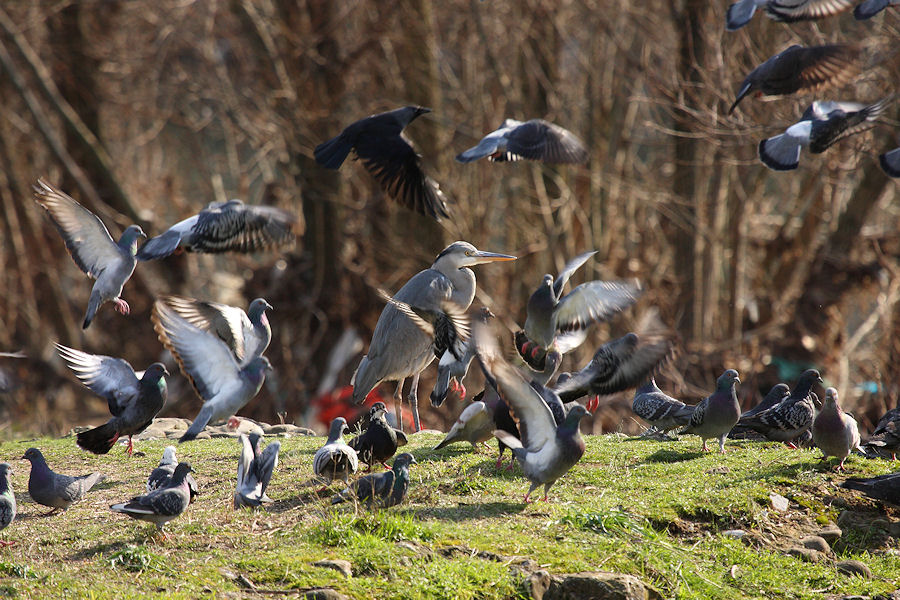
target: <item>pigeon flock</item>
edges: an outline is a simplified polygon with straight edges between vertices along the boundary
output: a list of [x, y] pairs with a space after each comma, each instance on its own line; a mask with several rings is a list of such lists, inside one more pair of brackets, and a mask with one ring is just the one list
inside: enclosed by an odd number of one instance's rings
[[[692, 406], [666, 394], [655, 382], [661, 366], [672, 356], [675, 339], [653, 310], [645, 311], [635, 331], [601, 345], [586, 366], [573, 373], [558, 373], [564, 355], [586, 342], [593, 325], [607, 321], [638, 303], [643, 291], [639, 281], [587, 281], [566, 291], [569, 280], [597, 254], [591, 249], [571, 259], [557, 276], [546, 274], [525, 303], [522, 329], [498, 338], [489, 307], [470, 309], [476, 294], [475, 265], [516, 260], [514, 255], [480, 250], [467, 241], [455, 241], [438, 254], [431, 266], [412, 276], [394, 295], [378, 290], [386, 301], [368, 348], [352, 377], [354, 403], [361, 404], [381, 382], [394, 381], [396, 421], [400, 425], [404, 382], [411, 379], [408, 398], [416, 431], [421, 429], [417, 397], [420, 374], [436, 358], [439, 372], [430, 402], [440, 408], [450, 391], [465, 399], [464, 379], [474, 361], [483, 372], [486, 384], [464, 408], [434, 452], [454, 443], [468, 442], [476, 452], [493, 437], [498, 443], [497, 469], [507, 448], [530, 484], [523, 501], [543, 485], [543, 495], [580, 460], [586, 450], [579, 423], [599, 406], [600, 398], [634, 388], [633, 413], [650, 426], [646, 434], [671, 440], [671, 433], [699, 436], [705, 453], [712, 438], [724, 454], [728, 437], [755, 436], [792, 446], [814, 445], [841, 470], [850, 453], [895, 456], [900, 444], [900, 408], [885, 414], [864, 446], [855, 419], [841, 409], [836, 388], [827, 387], [822, 403], [812, 388], [824, 382], [818, 370], [806, 370], [794, 387], [778, 383], [758, 406], [741, 414], [735, 387], [742, 382], [736, 369], [724, 370], [711, 394]], [[131, 312], [122, 291], [140, 261], [161, 260], [175, 253], [253, 252], [285, 248], [294, 242], [297, 216], [275, 207], [246, 205], [239, 200], [212, 203], [140, 245], [144, 230], [130, 224], [116, 242], [99, 217], [44, 179], [34, 185], [35, 201], [45, 209], [75, 264], [94, 281], [82, 326], [86, 330], [107, 301], [125, 316]], [[169, 294], [155, 300], [151, 317], [154, 330], [204, 404], [179, 442], [195, 441], [208, 424], [230, 418], [256, 397], [272, 365], [264, 354], [274, 335], [266, 313], [274, 308], [263, 298], [254, 299], [246, 309]], [[427, 175], [404, 130], [430, 108], [407, 106], [360, 119], [314, 149], [314, 160], [325, 169], [340, 169], [352, 151], [389, 199], [434, 220], [450, 218], [451, 208], [438, 183]], [[333, 419], [326, 441], [313, 457], [311, 471], [325, 492], [336, 478], [344, 484], [331, 503], [354, 501], [371, 508], [400, 505], [410, 485], [410, 466], [418, 463], [411, 453], [396, 454], [409, 438], [390, 423], [384, 402], [371, 405], [363, 431], [351, 439], [345, 416]], [[77, 446], [95, 454], [108, 454], [125, 435], [130, 456], [134, 437], [146, 429], [166, 404], [168, 369], [159, 361], [138, 372], [122, 358], [93, 354], [56, 343], [57, 352], [83, 385], [108, 402], [109, 421], [77, 435]], [[728, 111], [730, 115], [750, 94], [773, 96], [820, 91], [849, 84], [861, 73], [861, 48], [838, 43], [807, 47], [792, 45], [756, 67], [744, 78]], [[797, 169], [802, 147], [819, 154], [846, 137], [873, 127], [893, 97], [868, 103], [815, 100], [784, 133], [759, 141], [758, 158], [773, 171]], [[457, 162], [531, 160], [560, 165], [585, 163], [589, 157], [587, 146], [573, 133], [544, 119], [508, 120], [456, 157]], [[183, 513], [200, 493], [191, 465], [177, 460], [171, 445], [148, 478], [144, 493], [109, 509], [162, 527]], [[279, 459], [281, 443], [241, 432], [233, 506], [257, 508], [271, 500], [266, 491]], [[53, 472], [38, 448], [29, 448], [22, 458], [32, 463], [27, 488], [32, 501], [56, 511], [70, 508], [106, 477], [99, 473], [76, 476]], [[726, 30], [744, 27], [759, 7], [774, 21], [821, 19], [853, 7], [854, 0], [738, 0], [728, 8]], [[900, 504], [900, 472], [868, 479], [847, 479], [843, 486], [882, 500]], [[12, 525], [17, 511], [9, 463], [0, 463], [0, 531]], [[868, 19], [898, 0], [867, 0], [854, 8], [856, 19]], [[900, 177], [899, 147], [879, 155], [880, 166], [889, 177]], [[362, 462], [369, 473], [356, 478]], [[387, 471], [370, 473], [378, 463]]]

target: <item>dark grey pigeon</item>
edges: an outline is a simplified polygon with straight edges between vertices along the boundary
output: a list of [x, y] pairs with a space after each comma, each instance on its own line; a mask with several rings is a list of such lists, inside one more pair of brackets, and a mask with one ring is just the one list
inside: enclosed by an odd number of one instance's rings
[[396, 457], [390, 471], [366, 475], [358, 479], [331, 500], [332, 504], [336, 504], [356, 498], [359, 502], [364, 504], [370, 509], [374, 507], [387, 508], [401, 503], [406, 495], [410, 481], [409, 474], [409, 465], [418, 463], [410, 453], [402, 453]]
[[823, 383], [818, 370], [810, 369], [802, 374], [797, 384], [787, 397], [777, 404], [768, 409], [759, 412], [753, 415], [742, 415], [739, 424], [758, 432], [769, 440], [785, 442], [792, 448], [798, 448], [793, 441], [810, 429], [816, 414], [816, 409], [811, 388], [816, 382]]
[[239, 457], [236, 488], [234, 495], [234, 509], [244, 506], [257, 507], [262, 503], [273, 501], [265, 494], [274, 469], [277, 465], [280, 448], [280, 442], [274, 441], [268, 444], [263, 451], [260, 446], [261, 437], [253, 432], [249, 436], [242, 434], [238, 437], [242, 449]]
[[313, 467], [315, 474], [326, 481], [326, 486], [336, 478], [342, 479], [345, 485], [349, 485], [349, 476], [355, 473], [358, 469], [358, 457], [356, 451], [344, 441], [343, 434], [349, 432], [346, 420], [342, 417], [337, 417], [331, 423], [328, 437], [325, 445], [317, 450], [314, 456]]
[[696, 407], [686, 405], [682, 402], [664, 393], [658, 388], [654, 378], [650, 377], [647, 381], [636, 389], [632, 405], [633, 412], [656, 429], [665, 433], [677, 427], [683, 427], [688, 425]]
[[52, 221], [60, 233], [71, 256], [80, 269], [96, 281], [92, 289], [83, 325], [84, 329], [88, 328], [100, 306], [105, 302], [112, 301], [120, 313], [129, 314], [130, 308], [127, 302], [120, 297], [125, 284], [135, 270], [138, 238], [145, 235], [139, 225], [131, 225], [123, 233], [117, 243], [113, 241], [107, 229], [97, 216], [60, 190], [39, 179], [34, 188], [35, 200], [48, 211]]
[[741, 418], [748, 418], [771, 408], [779, 403], [789, 396], [791, 391], [789, 386], [783, 383], [779, 383], [772, 387], [760, 403], [754, 407], [742, 413]]
[[860, 437], [856, 420], [850, 415], [844, 412], [838, 403], [838, 391], [830, 386], [826, 391], [825, 401], [821, 410], [815, 418], [812, 428], [813, 442], [823, 453], [822, 459], [826, 459], [830, 456], [837, 456], [840, 460], [836, 470], [844, 470], [844, 462], [854, 448], [863, 451], [860, 447]]
[[702, 451], [709, 451], [706, 441], [711, 438], [717, 438], [719, 442], [720, 453], [725, 453], [724, 444], [729, 432], [737, 423], [741, 414], [734, 385], [741, 382], [735, 369], [727, 369], [717, 380], [717, 387], [715, 392], [703, 400], [697, 405], [689, 423], [680, 433], [685, 434], [695, 434], [700, 436], [703, 442]]
[[199, 397], [204, 400], [203, 407], [179, 442], [194, 440], [209, 422], [224, 419], [236, 413], [255, 397], [264, 382], [266, 372], [272, 369], [267, 357], [258, 356], [241, 367], [230, 347], [214, 333], [196, 327], [181, 317], [165, 303], [157, 299], [151, 317], [160, 340], [176, 359], [183, 373], [191, 382]]
[[[400, 443], [398, 439], [398, 431], [389, 425], [386, 419], [386, 408], [384, 404], [379, 402], [374, 404], [370, 410], [370, 417], [368, 426], [363, 433], [350, 440], [348, 444], [357, 454], [359, 459], [368, 465], [367, 471], [378, 461], [387, 468], [385, 461], [394, 455]], [[405, 434], [401, 440], [405, 443], [406, 439]]]
[[896, 472], [870, 478], [850, 478], [843, 482], [842, 487], [849, 489], [857, 490], [872, 498], [889, 502], [896, 505], [900, 505], [900, 472]]
[[389, 197], [414, 211], [438, 220], [449, 217], [445, 196], [435, 181], [424, 174], [421, 168], [419, 157], [402, 132], [407, 125], [420, 115], [432, 110], [414, 105], [370, 116], [355, 122], [345, 128], [338, 136], [320, 144], [314, 150], [315, 161], [328, 169], [339, 169], [352, 149]]
[[[148, 478], [146, 485], [146, 489], [147, 493], [170, 486], [172, 481], [172, 477], [178, 464], [176, 456], [176, 448], [173, 446], [167, 446], [164, 450], [164, 454], [158, 465], [151, 473]], [[199, 495], [198, 486], [190, 472], [186, 477], [189, 487], [191, 502]]]
[[[543, 373], [542, 383], [546, 383], [555, 372], [562, 355], [580, 345], [586, 338], [590, 326], [595, 323], [605, 321], [634, 303], [640, 294], [639, 286], [631, 282], [590, 281], [577, 286], [567, 294], [563, 294], [564, 286], [574, 272], [597, 252], [591, 251], [582, 254], [569, 262], [555, 280], [552, 275], [546, 274], [541, 284], [529, 298], [523, 336], [517, 336], [517, 349], [529, 365]], [[535, 362], [542, 355], [546, 360]]]
[[886, 412], [878, 422], [871, 436], [865, 445], [867, 447], [872, 448], [879, 452], [887, 452], [891, 454], [891, 459], [896, 461], [896, 454], [900, 446], [900, 408], [896, 408]]
[[48, 466], [41, 452], [36, 448], [29, 448], [24, 454], [23, 459], [30, 461], [31, 465], [28, 487], [29, 495], [34, 502], [52, 508], [49, 514], [69, 508], [71, 504], [82, 499], [87, 492], [95, 485], [105, 479], [105, 475], [94, 473], [82, 476], [69, 476], [55, 473]]
[[891, 5], [900, 5], [900, 0], [866, 0], [854, 8], [854, 17], [858, 20], [866, 20], [871, 18]]
[[816, 101], [803, 113], [801, 120], [787, 128], [785, 133], [760, 141], [758, 148], [759, 159], [770, 169], [781, 171], [796, 169], [799, 164], [800, 150], [806, 145], [811, 153], [821, 153], [843, 138], [860, 133], [874, 127], [874, 122], [883, 112], [891, 98], [887, 98], [873, 104], [867, 105], [851, 102]]
[[[3, 530], [11, 524], [15, 518], [17, 509], [15, 497], [9, 478], [11, 465], [4, 462], [0, 464], [0, 530]], [[16, 542], [0, 540], [0, 547], [12, 545]]]
[[562, 424], [558, 425], [550, 408], [535, 387], [539, 389], [543, 387], [538, 381], [529, 382], [502, 358], [495, 339], [486, 330], [478, 329], [475, 335], [478, 358], [487, 379], [497, 392], [508, 404], [518, 422], [522, 441], [505, 431], [495, 430], [494, 435], [511, 449], [531, 485], [523, 500], [527, 503], [530, 495], [540, 484], [544, 486], [544, 501], [551, 486], [575, 465], [584, 453], [585, 445], [578, 428], [582, 418], [591, 414], [581, 405], [576, 403], [568, 412]]
[[731, 114], [743, 98], [752, 92], [762, 95], [785, 95], [794, 93], [819, 91], [832, 86], [838, 87], [848, 83], [859, 73], [858, 60], [860, 52], [857, 47], [845, 44], [830, 44], [808, 47], [793, 45], [759, 65], [746, 76], [728, 113]]
[[130, 364], [124, 359], [86, 353], [57, 343], [56, 347], [59, 354], [83, 384], [98, 395], [106, 399], [112, 417], [103, 425], [77, 434], [77, 445], [96, 454], [107, 454], [121, 436], [129, 436], [128, 455], [133, 452], [132, 436], [145, 430], [163, 407], [167, 397], [167, 386], [165, 376], [169, 375], [165, 366], [158, 362], [151, 365], [138, 377]]
[[550, 164], [581, 163], [588, 161], [588, 153], [584, 143], [568, 130], [542, 119], [534, 119], [524, 122], [512, 119], [506, 119], [501, 127], [485, 136], [477, 145], [457, 155], [456, 160], [463, 163], [467, 163], [486, 157], [491, 161], [503, 162], [524, 159], [535, 160]]
[[776, 21], [791, 23], [798, 21], [819, 19], [834, 15], [850, 8], [856, 0], [739, 0], [728, 7], [726, 21], [726, 30], [734, 31], [746, 25], [751, 19], [758, 7], [763, 7], [768, 17]]
[[213, 333], [217, 336], [230, 348], [241, 368], [263, 354], [269, 345], [272, 336], [271, 327], [265, 310], [275, 310], [264, 298], [256, 298], [249, 304], [246, 314], [242, 309], [224, 304], [177, 296], [163, 296], [157, 300], [164, 304], [182, 319], [199, 329]]
[[879, 156], [879, 161], [882, 169], [889, 177], [896, 178], [900, 177], [900, 148], [884, 153]]
[[147, 494], [136, 497], [127, 502], [111, 505], [110, 509], [115, 512], [123, 513], [134, 519], [147, 521], [155, 524], [158, 531], [162, 531], [165, 524], [181, 515], [190, 504], [191, 496], [187, 478], [192, 469], [189, 463], [184, 462], [178, 464], [174, 472], [169, 486], [157, 489]]
[[148, 240], [137, 253], [137, 259], [143, 261], [163, 258], [179, 250], [190, 252], [211, 253], [234, 252], [249, 253], [293, 244], [295, 240], [294, 228], [299, 220], [293, 213], [275, 207], [247, 205], [237, 198], [224, 202], [211, 202], [201, 212], [175, 224], [164, 233]]

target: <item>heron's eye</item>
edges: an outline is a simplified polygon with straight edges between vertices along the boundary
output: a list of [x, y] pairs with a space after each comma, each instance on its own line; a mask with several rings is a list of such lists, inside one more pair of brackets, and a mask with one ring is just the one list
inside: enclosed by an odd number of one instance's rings
[[471, 256], [471, 251], [467, 251], [465, 252], [466, 256]]

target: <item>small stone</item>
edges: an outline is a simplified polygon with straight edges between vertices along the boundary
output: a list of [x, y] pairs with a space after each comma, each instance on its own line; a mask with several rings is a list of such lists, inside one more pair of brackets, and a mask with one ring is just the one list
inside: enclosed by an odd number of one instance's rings
[[318, 588], [306, 591], [302, 597], [306, 600], [347, 600], [347, 597], [333, 589], [329, 588]]
[[826, 558], [823, 554], [816, 550], [802, 547], [795, 547], [788, 550], [787, 554], [794, 557], [799, 558], [804, 561], [814, 563], [823, 561]]
[[788, 499], [774, 492], [770, 492], [769, 497], [773, 508], [779, 512], [783, 512], [787, 511], [789, 507], [789, 503]]
[[532, 573], [526, 577], [524, 583], [533, 600], [542, 600], [550, 586], [551, 582], [550, 574], [544, 570], [539, 570]]
[[425, 558], [432, 558], [433, 552], [429, 547], [410, 541], [401, 541], [396, 543], [397, 547], [407, 550], [417, 556]]
[[313, 566], [336, 570], [348, 578], [352, 576], [352, 566], [349, 561], [340, 559], [325, 559], [313, 563]]
[[290, 424], [279, 424], [266, 427], [265, 424], [261, 424], [267, 436], [268, 435], [299, 436], [314, 436], [315, 432], [311, 429]]
[[857, 575], [870, 580], [873, 576], [871, 569], [865, 564], [856, 560], [844, 560], [836, 563], [835, 566], [838, 572], [848, 575]]
[[722, 535], [729, 538], [741, 540], [746, 535], [746, 531], [739, 529], [734, 529], [732, 530], [727, 530], [722, 532]]
[[800, 542], [805, 548], [815, 550], [827, 555], [832, 554], [831, 548], [824, 538], [814, 535], [810, 535], [801, 539]]
[[840, 538], [842, 534], [842, 530], [837, 526], [832, 524], [827, 526], [818, 532], [818, 535], [824, 539], [830, 544], [832, 544]]
[[601, 598], [611, 600], [655, 600], [662, 597], [655, 589], [646, 585], [637, 578], [631, 575], [603, 572], [586, 572], [552, 577], [549, 587], [542, 600], [579, 600], [589, 598]]

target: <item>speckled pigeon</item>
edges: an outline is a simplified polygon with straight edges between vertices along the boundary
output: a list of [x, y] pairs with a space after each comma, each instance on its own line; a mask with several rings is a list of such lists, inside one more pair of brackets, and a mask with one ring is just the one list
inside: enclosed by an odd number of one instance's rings
[[854, 17], [858, 20], [866, 20], [871, 18], [888, 7], [889, 6], [896, 6], [900, 5], [900, 0], [865, 0], [854, 8]]
[[[366, 463], [368, 471], [375, 462], [379, 462], [387, 468], [385, 461], [395, 454], [398, 446], [401, 445], [398, 440], [398, 431], [389, 425], [385, 417], [386, 412], [384, 403], [375, 403], [370, 410], [368, 427], [363, 433], [350, 440], [348, 444], [357, 454], [359, 459]], [[401, 440], [405, 443], [405, 434]]]
[[211, 202], [200, 212], [170, 227], [166, 232], [147, 241], [136, 254], [138, 260], [145, 261], [163, 258], [179, 249], [190, 252], [212, 253], [235, 252], [250, 253], [270, 248], [291, 245], [295, 240], [294, 227], [298, 220], [296, 215], [276, 207], [247, 205], [237, 198], [224, 202]]
[[482, 444], [492, 437], [495, 427], [493, 419], [485, 403], [478, 399], [484, 395], [483, 390], [461, 413], [443, 439], [433, 450], [438, 450], [456, 442], [469, 442], [476, 452], [478, 448], [478, 444]]
[[814, 101], [806, 110], [796, 124], [792, 125], [782, 134], [760, 141], [758, 148], [759, 158], [768, 168], [779, 171], [792, 170], [798, 168], [801, 148], [806, 145], [812, 154], [821, 153], [843, 138], [862, 132], [874, 127], [874, 122], [883, 112], [891, 98], [887, 98], [869, 105], [852, 102]]
[[539, 161], [550, 164], [577, 163], [587, 162], [588, 152], [583, 142], [568, 130], [542, 119], [534, 119], [524, 122], [512, 119], [506, 119], [501, 127], [483, 137], [477, 145], [457, 155], [456, 160], [463, 163], [467, 163], [486, 157], [491, 161], [503, 162], [527, 159]]
[[331, 499], [332, 504], [336, 504], [356, 498], [359, 502], [364, 504], [370, 509], [374, 507], [388, 508], [401, 503], [406, 495], [410, 481], [409, 474], [409, 465], [418, 463], [410, 453], [402, 453], [395, 458], [391, 470], [385, 472], [366, 475], [356, 480], [346, 489]]
[[879, 160], [882, 170], [889, 176], [893, 178], [900, 178], [900, 148], [898, 148], [885, 153], [884, 153], [879, 156]]
[[422, 171], [419, 157], [402, 132], [410, 122], [432, 109], [415, 106], [408, 106], [370, 116], [350, 124], [338, 136], [320, 144], [313, 150], [316, 162], [328, 169], [339, 169], [352, 149], [388, 196], [410, 209], [438, 220], [449, 216], [445, 197], [437, 183]]
[[133, 451], [132, 436], [145, 430], [163, 407], [167, 396], [167, 388], [165, 376], [169, 374], [163, 363], [154, 363], [147, 368], [139, 379], [131, 365], [124, 359], [86, 353], [57, 343], [56, 347], [59, 354], [84, 385], [106, 400], [112, 417], [103, 425], [77, 434], [77, 445], [96, 454], [107, 454], [121, 436], [129, 436], [128, 455]]
[[234, 494], [234, 509], [244, 506], [257, 507], [264, 503], [273, 502], [267, 495], [266, 491], [274, 470], [278, 463], [278, 457], [281, 444], [277, 441], [272, 441], [262, 450], [261, 445], [261, 437], [256, 434], [245, 435], [241, 434], [238, 439], [241, 447], [238, 464], [236, 486]]
[[703, 400], [697, 405], [689, 423], [680, 433], [685, 434], [695, 434], [700, 436], [703, 442], [702, 451], [709, 451], [706, 441], [710, 438], [717, 438], [719, 442], [720, 453], [726, 453], [724, 444], [728, 434], [738, 421], [741, 414], [734, 385], [741, 382], [735, 369], [727, 369], [717, 380], [717, 387], [714, 393]]
[[[151, 473], [148, 478], [146, 485], [146, 492], [149, 493], [155, 490], [170, 486], [176, 468], [179, 463], [176, 457], [176, 448], [173, 446], [167, 446], [164, 450], [164, 454], [158, 465]], [[191, 503], [195, 498], [199, 493], [198, 486], [193, 476], [189, 473], [186, 478], [189, 488]]]
[[844, 462], [852, 450], [856, 449], [863, 450], [859, 447], [860, 437], [856, 420], [851, 416], [843, 411], [838, 403], [838, 391], [834, 388], [830, 387], [826, 389], [826, 397], [822, 408], [812, 424], [813, 442], [823, 453], [822, 459], [826, 459], [830, 456], [835, 456], [841, 460], [836, 469], [844, 471]]
[[[17, 509], [15, 496], [11, 484], [9, 477], [11, 470], [11, 465], [4, 462], [0, 464], [0, 530], [3, 530], [11, 524], [15, 518]], [[12, 545], [16, 542], [0, 540], [0, 547]]]
[[151, 316], [160, 340], [176, 359], [183, 373], [191, 382], [199, 397], [205, 401], [202, 408], [180, 442], [192, 440], [211, 422], [229, 417], [245, 406], [259, 391], [264, 381], [266, 372], [272, 368], [266, 356], [258, 356], [241, 367], [228, 345], [212, 332], [197, 328], [181, 317], [166, 304], [157, 300]]
[[781, 402], [790, 395], [791, 391], [789, 386], [783, 383], [779, 383], [772, 387], [760, 403], [748, 410], [742, 413], [741, 418], [747, 418], [769, 409]]
[[562, 424], [558, 426], [550, 409], [532, 385], [542, 386], [538, 381], [529, 382], [502, 358], [496, 341], [490, 333], [482, 329], [477, 329], [475, 339], [479, 362], [489, 382], [510, 407], [518, 423], [522, 441], [505, 431], [495, 430], [493, 434], [510, 448], [531, 483], [523, 501], [529, 502], [529, 496], [540, 485], [544, 485], [544, 500], [555, 481], [570, 470], [583, 455], [585, 448], [579, 429], [580, 419], [591, 414], [582, 406], [576, 403], [568, 412]]
[[869, 478], [849, 478], [843, 482], [842, 487], [860, 491], [866, 495], [873, 498], [889, 502], [896, 505], [900, 505], [900, 472], [897, 472]]
[[326, 481], [326, 486], [336, 478], [342, 479], [346, 485], [349, 485], [349, 476], [355, 473], [358, 469], [358, 457], [356, 451], [344, 441], [343, 434], [349, 432], [346, 420], [342, 417], [337, 417], [331, 423], [328, 437], [325, 445], [317, 450], [314, 456], [313, 467], [315, 474]]
[[[582, 254], [569, 262], [555, 280], [551, 274], [545, 274], [542, 283], [529, 298], [523, 336], [518, 337], [517, 348], [528, 364], [542, 373], [541, 382], [546, 383], [555, 372], [562, 355], [578, 346], [585, 340], [590, 326], [596, 322], [604, 321], [633, 304], [640, 294], [639, 286], [631, 282], [590, 281], [577, 286], [567, 294], [563, 294], [563, 288], [573, 273], [597, 252], [591, 251]], [[543, 364], [534, 360], [545, 352]]]
[[797, 384], [790, 394], [779, 403], [770, 408], [749, 416], [743, 414], [738, 423], [758, 432], [770, 440], [784, 442], [792, 448], [798, 448], [793, 441], [810, 428], [815, 417], [816, 410], [811, 389], [815, 382], [822, 382], [819, 372], [811, 368], [802, 374]]
[[60, 190], [39, 179], [34, 188], [35, 199], [48, 213], [63, 239], [67, 249], [78, 267], [90, 277], [97, 280], [93, 286], [83, 324], [84, 329], [88, 328], [100, 306], [105, 302], [112, 301], [120, 313], [129, 314], [130, 308], [127, 302], [120, 297], [125, 284], [135, 270], [138, 238], [145, 235], [139, 225], [131, 225], [123, 233], [117, 243], [113, 241], [107, 229], [97, 216]]
[[896, 460], [896, 454], [900, 446], [900, 408], [895, 408], [885, 413], [877, 423], [875, 428], [865, 446], [876, 450], [879, 452], [887, 452], [891, 454], [891, 460]]
[[650, 377], [647, 381], [636, 389], [632, 404], [632, 409], [635, 414], [649, 423], [654, 428], [665, 433], [676, 428], [688, 425], [696, 407], [686, 405], [682, 402], [664, 393], [658, 388], [654, 378]]
[[172, 476], [169, 486], [157, 489], [144, 495], [136, 497], [127, 502], [111, 505], [110, 509], [115, 512], [123, 513], [134, 519], [147, 521], [155, 524], [158, 531], [162, 531], [165, 524], [181, 515], [190, 504], [191, 496], [187, 477], [193, 471], [189, 463], [183, 462], [178, 464]]
[[34, 502], [52, 508], [49, 514], [69, 508], [71, 504], [82, 499], [87, 492], [95, 485], [105, 479], [105, 475], [94, 473], [82, 476], [69, 476], [56, 473], [49, 468], [41, 452], [36, 448], [28, 448], [22, 458], [31, 462], [31, 467], [28, 486], [29, 495]]
[[860, 52], [857, 47], [845, 44], [830, 44], [808, 47], [793, 45], [765, 61], [750, 72], [743, 81], [734, 101], [727, 113], [731, 114], [743, 98], [752, 92], [762, 95], [785, 95], [800, 92], [819, 91], [831, 86], [839, 87], [848, 83], [859, 73], [858, 60]]
[[734, 31], [746, 25], [751, 19], [755, 12], [757, 7], [763, 7], [768, 17], [776, 21], [789, 23], [798, 21], [819, 19], [834, 15], [850, 8], [856, 0], [739, 0], [728, 7], [726, 21], [726, 30]]

